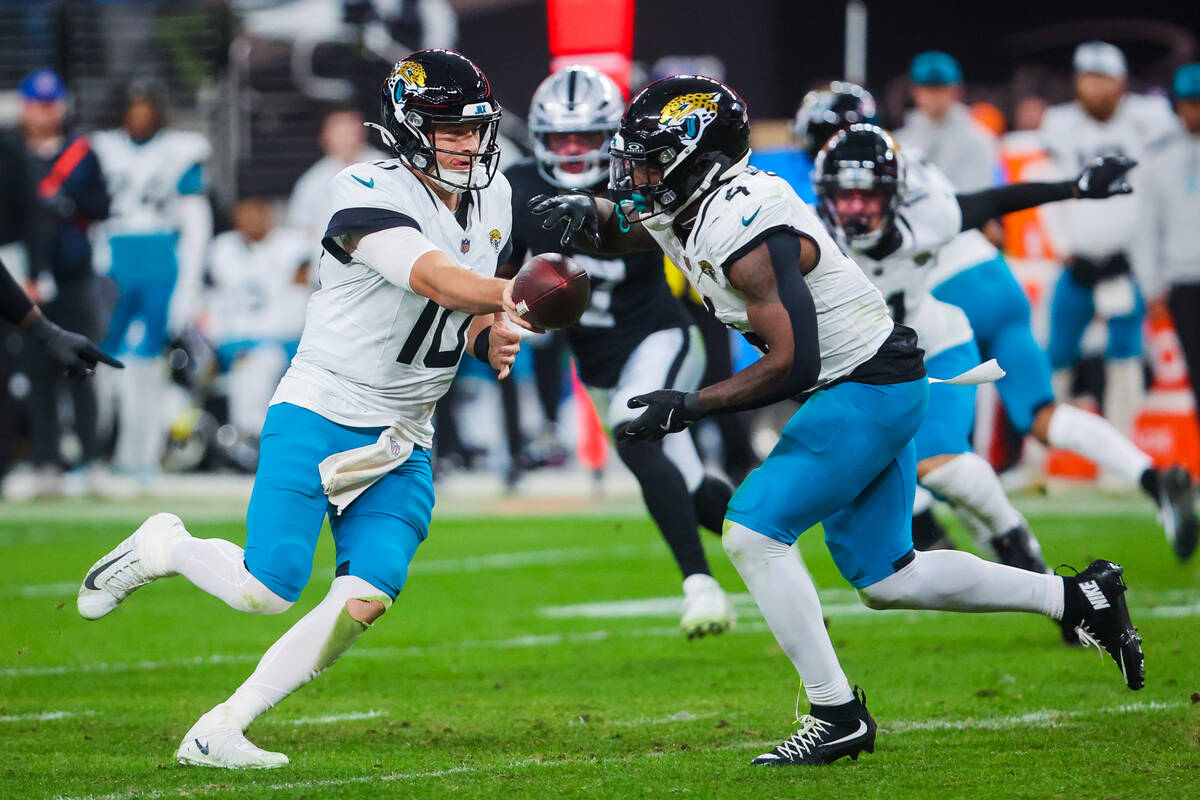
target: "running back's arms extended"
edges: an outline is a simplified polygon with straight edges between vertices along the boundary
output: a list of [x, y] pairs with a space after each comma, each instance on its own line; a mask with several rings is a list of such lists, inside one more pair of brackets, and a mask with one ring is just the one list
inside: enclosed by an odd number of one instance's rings
[[610, 256], [641, 252], [658, 252], [660, 248], [641, 224], [637, 222], [622, 225], [614, 203], [605, 198], [598, 198], [588, 193], [571, 193], [556, 195], [539, 195], [530, 199], [529, 208], [535, 215], [544, 216], [543, 227], [548, 230], [564, 225], [560, 243], [593, 255]]

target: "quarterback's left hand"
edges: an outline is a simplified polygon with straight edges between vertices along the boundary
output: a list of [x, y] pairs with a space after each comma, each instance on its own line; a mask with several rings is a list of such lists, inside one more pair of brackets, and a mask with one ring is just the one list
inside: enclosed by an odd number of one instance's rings
[[497, 379], [504, 380], [510, 373], [520, 348], [521, 335], [508, 324], [506, 315], [502, 313], [495, 313], [489, 334], [488, 361], [491, 367], [497, 370]]
[[1075, 194], [1076, 198], [1103, 199], [1119, 194], [1130, 194], [1133, 190], [1126, 178], [1128, 171], [1137, 165], [1136, 161], [1123, 156], [1108, 156], [1094, 160], [1081, 172], [1075, 183]]
[[681, 431], [705, 415], [699, 407], [695, 393], [689, 394], [673, 390], [658, 390], [631, 398], [627, 404], [629, 408], [647, 408], [639, 417], [627, 425], [621, 435], [623, 439], [656, 441], [661, 439], [667, 434]]

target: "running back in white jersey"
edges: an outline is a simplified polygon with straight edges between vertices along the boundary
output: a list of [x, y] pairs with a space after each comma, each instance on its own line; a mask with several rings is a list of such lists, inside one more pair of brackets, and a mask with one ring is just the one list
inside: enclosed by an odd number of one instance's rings
[[725, 325], [745, 333], [751, 333], [744, 296], [730, 285], [726, 269], [774, 231], [786, 230], [813, 240], [820, 252], [817, 264], [805, 277], [816, 308], [821, 365], [816, 389], [848, 375], [873, 357], [892, 332], [894, 326], [880, 294], [828, 234], [814, 212], [796, 194], [787, 182], [773, 174], [749, 168], [727, 183], [721, 185], [701, 203], [693, 230], [684, 243], [671, 230], [646, 229], [677, 267], [682, 270], [712, 313]]
[[937, 300], [929, 294], [930, 274], [935, 267], [940, 249], [957, 236], [962, 224], [961, 212], [952, 186], [936, 167], [915, 159], [906, 164], [904, 185], [894, 222], [900, 245], [886, 256], [877, 259], [863, 252], [855, 252], [855, 259], [867, 276], [883, 294], [894, 319], [914, 329], [927, 358], [973, 339], [973, 334], [965, 313], [956, 307]]
[[305, 407], [341, 424], [365, 427], [396, 426], [420, 446], [431, 447], [433, 431], [431, 421], [435, 404], [446, 392], [457, 370], [472, 315], [446, 309], [407, 287], [394, 284], [344, 249], [345, 236], [403, 226], [414, 227], [461, 266], [490, 278], [511, 235], [511, 193], [507, 180], [498, 172], [488, 187], [470, 192], [465, 229], [454, 215], [407, 167], [395, 159], [358, 164], [341, 171], [330, 184], [330, 209], [319, 273], [320, 288], [310, 297], [300, 348], [271, 403], [287, 402]]
[[95, 133], [89, 138], [104, 172], [111, 199], [111, 215], [101, 226], [104, 235], [138, 235], [177, 232], [180, 227], [177, 205], [181, 196], [204, 192], [202, 169], [211, 153], [211, 146], [205, 137], [197, 133], [168, 129], [161, 130], [144, 143], [136, 143], [123, 128]]

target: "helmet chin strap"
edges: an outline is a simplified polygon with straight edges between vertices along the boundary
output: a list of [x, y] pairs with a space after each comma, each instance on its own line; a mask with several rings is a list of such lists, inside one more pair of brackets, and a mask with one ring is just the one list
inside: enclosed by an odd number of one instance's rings
[[666, 212], [650, 217], [655, 223], [643, 223], [657, 231], [669, 227], [679, 216], [686, 209], [709, 192], [714, 184], [733, 178], [742, 173], [748, 165], [750, 154], [748, 150], [745, 155], [737, 162], [722, 171], [719, 164], [714, 164], [698, 187], [684, 203], [676, 209], [670, 212]]
[[394, 148], [396, 141], [393, 135], [383, 126], [379, 124], [371, 122], [364, 122], [363, 126], [377, 130], [380, 134], [384, 144], [390, 151]]

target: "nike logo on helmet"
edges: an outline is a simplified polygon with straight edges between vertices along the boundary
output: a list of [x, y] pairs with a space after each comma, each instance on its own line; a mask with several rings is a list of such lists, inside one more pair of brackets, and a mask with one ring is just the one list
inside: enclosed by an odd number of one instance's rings
[[130, 550], [117, 556], [110, 560], [105, 562], [94, 569], [86, 576], [84, 583], [85, 588], [92, 590], [97, 590], [100, 588], [95, 584], [95, 580], [99, 574], [109, 566], [134, 551]]
[[367, 188], [373, 188], [374, 184], [374, 180], [373, 177], [368, 180], [364, 180], [356, 175], [352, 174], [351, 173], [351, 177]]

